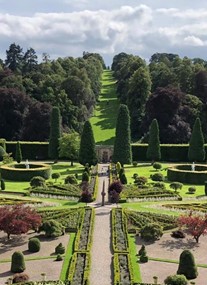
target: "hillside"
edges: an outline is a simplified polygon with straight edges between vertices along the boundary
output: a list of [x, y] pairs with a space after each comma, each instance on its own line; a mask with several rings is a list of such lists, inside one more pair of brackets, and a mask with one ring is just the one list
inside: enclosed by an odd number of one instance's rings
[[116, 88], [115, 84], [115, 80], [112, 75], [112, 71], [108, 70], [104, 70], [102, 77], [102, 86], [101, 93], [99, 97], [99, 101], [96, 106], [93, 117], [91, 117], [90, 121], [92, 125], [93, 130], [96, 144], [102, 145], [100, 144], [107, 145], [113, 145], [115, 136], [115, 130], [117, 114], [118, 109], [119, 105], [115, 92]]

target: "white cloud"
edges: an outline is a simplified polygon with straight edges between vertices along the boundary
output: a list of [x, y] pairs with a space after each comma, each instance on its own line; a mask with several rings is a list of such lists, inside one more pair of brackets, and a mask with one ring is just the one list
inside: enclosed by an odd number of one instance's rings
[[188, 36], [184, 38], [184, 44], [192, 46], [203, 46], [205, 45], [205, 41], [204, 43], [200, 38], [193, 36]]

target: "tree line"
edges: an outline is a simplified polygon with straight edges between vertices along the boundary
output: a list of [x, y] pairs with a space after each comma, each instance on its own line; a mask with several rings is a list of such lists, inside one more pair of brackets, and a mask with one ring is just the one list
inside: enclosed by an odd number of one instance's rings
[[149, 127], [153, 119], [157, 119], [160, 131], [160, 139], [161, 143], [188, 143], [191, 136], [194, 123], [197, 117], [200, 117], [205, 140], [207, 139], [207, 130], [206, 119], [207, 111], [206, 107], [207, 99], [207, 61], [199, 58], [191, 59], [187, 57], [181, 58], [176, 54], [164, 53], [157, 53], [152, 55], [148, 63], [141, 57], [125, 53], [121, 53], [113, 57], [112, 70], [117, 82], [116, 84], [117, 96], [121, 103], [127, 105], [130, 115], [131, 123], [130, 127], [131, 129], [132, 141], [148, 142], [149, 132]]
[[51, 60], [48, 54], [43, 54], [42, 61], [38, 62], [36, 53], [34, 49], [30, 48], [25, 52], [18, 44], [12, 43], [6, 51], [6, 60], [0, 60], [0, 137], [10, 140], [47, 141], [49, 137], [50, 119], [51, 109], [55, 106], [59, 108], [62, 121], [62, 127], [63, 131], [67, 132], [71, 130], [81, 133], [84, 123], [92, 114], [100, 92], [102, 71], [106, 67], [100, 54], [84, 52], [82, 57], [76, 58], [71, 57], [59, 58], [55, 60]]

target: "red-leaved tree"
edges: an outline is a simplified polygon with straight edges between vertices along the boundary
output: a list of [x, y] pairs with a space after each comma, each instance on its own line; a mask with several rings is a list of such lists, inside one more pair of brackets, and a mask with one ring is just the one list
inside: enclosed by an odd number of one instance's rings
[[8, 239], [10, 239], [10, 234], [19, 235], [26, 233], [31, 229], [36, 230], [38, 229], [41, 223], [41, 216], [32, 208], [31, 207], [20, 204], [17, 205], [7, 206], [0, 207], [0, 230], [5, 232], [7, 235]]
[[193, 236], [197, 243], [199, 242], [199, 239], [201, 235], [206, 235], [207, 233], [207, 215], [203, 216], [199, 215], [193, 215], [191, 211], [189, 214], [190, 215], [182, 215], [178, 218], [178, 222], [179, 226], [185, 226], [187, 230], [188, 233]]

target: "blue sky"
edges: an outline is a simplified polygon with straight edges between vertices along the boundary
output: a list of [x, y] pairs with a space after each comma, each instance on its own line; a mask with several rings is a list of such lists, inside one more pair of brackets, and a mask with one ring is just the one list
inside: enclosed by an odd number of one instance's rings
[[147, 60], [154, 52], [161, 52], [178, 53], [181, 57], [186, 56], [191, 58], [196, 57], [207, 59], [207, 1], [201, 0], [194, 1], [190, 0], [170, 1], [162, 0], [145, 0], [147, 1], [133, 0], [130, 1], [122, 0], [37, 0], [33, 1], [25, 0], [0, 0], [0, 58], [4, 59], [9, 45], [14, 42], [22, 47], [25, 52], [28, 47], [34, 48], [40, 60], [43, 53], [49, 53], [51, 60], [60, 57], [72, 56], [75, 57], [82, 56], [83, 51], [94, 52], [100, 53], [104, 58], [107, 65], [111, 64], [114, 55], [123, 52], [141, 56]]

